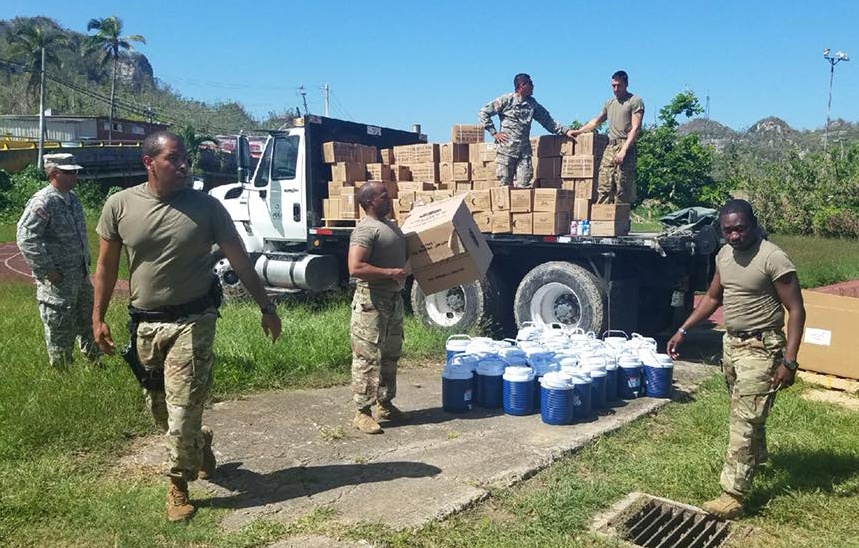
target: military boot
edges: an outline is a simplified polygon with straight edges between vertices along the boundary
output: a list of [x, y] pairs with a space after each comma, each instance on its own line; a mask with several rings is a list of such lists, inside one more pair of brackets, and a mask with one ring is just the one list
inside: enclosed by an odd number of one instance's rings
[[373, 417], [377, 422], [388, 421], [398, 423], [408, 422], [409, 418], [404, 412], [399, 409], [390, 401], [379, 401], [373, 406], [372, 413]]
[[705, 502], [701, 507], [704, 511], [721, 519], [730, 520], [738, 518], [742, 516], [744, 511], [741, 498], [729, 493], [723, 492], [718, 498]]
[[217, 465], [216, 458], [212, 450], [213, 432], [211, 428], [207, 426], [202, 426], [201, 430], [204, 440], [204, 445], [202, 451], [202, 461], [201, 466], [198, 472], [198, 479], [207, 480], [215, 474]]
[[362, 432], [368, 434], [377, 434], [382, 433], [382, 429], [372, 416], [369, 408], [366, 408], [357, 410], [353, 421], [353, 425]]
[[167, 502], [167, 516], [169, 521], [173, 522], [185, 520], [191, 517], [195, 510], [194, 506], [190, 504], [189, 499], [188, 485], [186, 481], [182, 479], [171, 478], [168, 489]]

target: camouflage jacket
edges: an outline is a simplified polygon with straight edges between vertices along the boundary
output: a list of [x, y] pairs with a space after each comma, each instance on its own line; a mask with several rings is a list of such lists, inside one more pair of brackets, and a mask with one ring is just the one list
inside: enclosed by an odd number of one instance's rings
[[498, 143], [496, 149], [498, 153], [514, 157], [527, 157], [531, 155], [530, 132], [532, 120], [536, 120], [548, 131], [553, 134], [562, 135], [567, 130], [555, 121], [546, 109], [532, 97], [522, 99], [514, 93], [510, 93], [501, 96], [490, 102], [479, 111], [479, 119], [482, 126], [492, 135], [496, 134], [496, 129], [492, 120], [492, 116], [498, 114], [500, 121], [500, 131], [507, 134], [509, 140], [505, 143]]
[[89, 247], [81, 202], [73, 192], [69, 192], [66, 198], [55, 188], [49, 185], [38, 191], [29, 201], [17, 225], [17, 245], [36, 279], [44, 279], [50, 271], [58, 271], [65, 277], [75, 279], [88, 272], [90, 257]]

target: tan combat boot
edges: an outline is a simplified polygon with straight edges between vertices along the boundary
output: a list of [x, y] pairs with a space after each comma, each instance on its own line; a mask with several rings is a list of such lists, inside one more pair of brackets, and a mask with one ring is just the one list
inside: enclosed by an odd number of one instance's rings
[[207, 480], [215, 474], [217, 466], [217, 461], [212, 449], [213, 433], [212, 429], [207, 426], [202, 426], [201, 430], [204, 440], [204, 444], [202, 452], [202, 461], [201, 466], [198, 472], [198, 479]]
[[353, 425], [362, 432], [368, 434], [377, 434], [382, 433], [382, 429], [376, 421], [372, 417], [369, 408], [357, 410], [353, 421]]
[[169, 521], [173, 522], [185, 520], [191, 517], [195, 510], [194, 506], [190, 504], [189, 498], [188, 486], [186, 480], [171, 478], [168, 489], [167, 502], [167, 516]]
[[723, 492], [718, 498], [705, 502], [701, 507], [704, 511], [721, 519], [728, 520], [732, 520], [741, 517], [744, 511], [743, 507], [742, 500], [738, 497], [729, 493]]
[[379, 401], [373, 406], [372, 413], [373, 417], [377, 422], [388, 421], [398, 423], [408, 422], [409, 418], [404, 412], [399, 409], [390, 401]]

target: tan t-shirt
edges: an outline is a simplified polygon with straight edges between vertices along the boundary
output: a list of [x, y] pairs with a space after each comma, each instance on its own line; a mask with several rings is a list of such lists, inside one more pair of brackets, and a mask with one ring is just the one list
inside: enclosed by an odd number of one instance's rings
[[[364, 217], [357, 225], [350, 238], [350, 245], [355, 245], [365, 248], [370, 251], [365, 262], [380, 268], [404, 268], [406, 261], [406, 244], [404, 235], [401, 230], [388, 219], [380, 220], [370, 217]], [[402, 282], [392, 279], [386, 279], [364, 280], [358, 279], [357, 286], [394, 291], [402, 290], [403, 286]]]
[[107, 199], [97, 226], [97, 231], [102, 238], [112, 241], [121, 241], [126, 247], [129, 262], [131, 305], [144, 309], [151, 309], [188, 303], [205, 295], [209, 289], [213, 276], [209, 259], [213, 243], [238, 238], [235, 226], [225, 208], [214, 198], [202, 192], [188, 188], [165, 200], [148, 191], [147, 184], [143, 183], [116, 193]]
[[720, 276], [723, 292], [724, 319], [726, 328], [731, 331], [780, 330], [784, 324], [784, 309], [773, 283], [789, 272], [795, 272], [795, 267], [785, 252], [771, 242], [761, 239], [759, 243], [744, 251], [738, 251], [727, 245], [723, 246], [716, 257], [716, 269]]
[[641, 98], [628, 92], [625, 97], [620, 100], [613, 96], [605, 104], [603, 108], [602, 113], [606, 115], [608, 123], [608, 136], [612, 139], [625, 139], [631, 130], [632, 126], [632, 115], [640, 111], [644, 112], [644, 104]]

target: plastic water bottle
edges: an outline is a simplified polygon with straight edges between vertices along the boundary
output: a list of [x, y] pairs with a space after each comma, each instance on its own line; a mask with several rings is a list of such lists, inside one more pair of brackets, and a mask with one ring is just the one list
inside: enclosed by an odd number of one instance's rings
[[590, 225], [589, 220], [583, 220], [582, 223], [581, 235], [586, 236], [590, 236]]
[[570, 236], [574, 236], [578, 235], [578, 225], [579, 225], [578, 221], [572, 221], [570, 225]]

